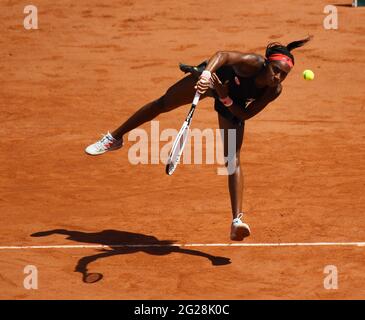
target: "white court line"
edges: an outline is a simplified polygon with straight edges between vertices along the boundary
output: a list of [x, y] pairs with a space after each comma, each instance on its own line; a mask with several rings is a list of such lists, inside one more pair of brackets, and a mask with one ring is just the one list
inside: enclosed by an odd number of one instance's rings
[[361, 247], [365, 246], [365, 242], [309, 242], [307, 243], [211, 243], [201, 244], [197, 243], [185, 244], [131, 244], [105, 245], [59, 245], [37, 246], [0, 246], [0, 250], [19, 250], [42, 249], [91, 249], [114, 248], [139, 248], [162, 247], [297, 247], [332, 246], [354, 246]]

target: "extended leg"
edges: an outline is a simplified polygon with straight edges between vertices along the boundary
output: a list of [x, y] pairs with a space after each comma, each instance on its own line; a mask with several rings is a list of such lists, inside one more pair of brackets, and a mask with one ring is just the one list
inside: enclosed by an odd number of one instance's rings
[[194, 88], [197, 80], [194, 76], [190, 75], [179, 81], [169, 88], [163, 96], [145, 105], [138, 110], [116, 130], [111, 133], [113, 137], [118, 140], [122, 139], [125, 134], [146, 122], [150, 121], [162, 113], [167, 112], [186, 104], [191, 103], [196, 90]]
[[[231, 122], [219, 114], [219, 124], [224, 134], [224, 154], [227, 160], [226, 165], [228, 168], [228, 184], [230, 196], [233, 219], [231, 226], [231, 232], [230, 236], [231, 240], [240, 241], [250, 235], [250, 229], [248, 225], [241, 220], [243, 215], [242, 207], [243, 189], [243, 176], [240, 163], [240, 152], [243, 142], [244, 126], [244, 122], [242, 126], [232, 124]], [[229, 146], [229, 143], [232, 143], [229, 138], [229, 129], [233, 129], [235, 132], [236, 140], [235, 146]]]
[[[236, 218], [238, 214], [242, 212], [243, 185], [243, 174], [241, 169], [240, 160], [240, 151], [243, 143], [244, 125], [240, 126], [233, 124], [218, 113], [219, 121], [219, 125], [221, 130], [223, 130], [224, 138], [223, 145], [224, 143], [224, 156], [228, 158], [228, 161], [224, 164], [228, 167], [230, 164], [233, 169], [233, 172], [229, 172], [228, 179], [228, 184], [230, 196], [232, 212], [233, 218]], [[236, 144], [235, 148], [229, 147], [229, 130], [235, 130], [236, 134]], [[233, 155], [231, 149], [235, 150]], [[229, 163], [230, 160], [233, 163]]]
[[[162, 113], [167, 112], [186, 104], [191, 103], [196, 91], [194, 88], [197, 78], [192, 75], [188, 75], [176, 83], [167, 90], [165, 94], [158, 99], [147, 104], [138, 110], [126, 121], [118, 128], [110, 134], [110, 133], [104, 135], [102, 139], [88, 146], [85, 150], [86, 153], [90, 155], [100, 155], [106, 152], [118, 149], [123, 146], [123, 136], [130, 131], [136, 128], [144, 123], [153, 119]], [[203, 99], [211, 94], [208, 92], [200, 98]]]

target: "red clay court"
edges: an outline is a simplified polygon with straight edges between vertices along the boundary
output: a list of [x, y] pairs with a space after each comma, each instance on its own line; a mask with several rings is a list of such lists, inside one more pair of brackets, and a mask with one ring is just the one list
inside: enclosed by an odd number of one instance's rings
[[[325, 1], [264, 0], [260, 1], [131, 1], [37, 1], [39, 30], [25, 30], [23, 26], [25, 3], [17, 0], [3, 0], [0, 12], [2, 36], [0, 40], [0, 111], [1, 116], [0, 189], [0, 299], [344, 299], [363, 299], [365, 295], [365, 247], [351, 243], [365, 243], [365, 128], [364, 124], [365, 42], [365, 7], [352, 8], [349, 1], [338, 1], [339, 30], [325, 30], [323, 26]], [[247, 120], [242, 155], [245, 176], [244, 209], [253, 234], [240, 245], [230, 246], [229, 233], [231, 218], [227, 178], [216, 174], [217, 165], [180, 165], [172, 177], [166, 176], [164, 164], [132, 166], [127, 159], [129, 143], [120, 150], [97, 157], [89, 157], [83, 152], [86, 146], [117, 126], [143, 104], [162, 95], [168, 87], [183, 76], [178, 67], [179, 62], [198, 64], [218, 50], [234, 50], [264, 54], [265, 46], [272, 41], [289, 42], [314, 34], [314, 41], [294, 52], [296, 65], [284, 84], [281, 97], [253, 119]], [[195, 112], [192, 128], [219, 128], [212, 99], [202, 101]], [[180, 128], [190, 106], [159, 116], [160, 128]], [[23, 287], [24, 269], [28, 264], [38, 267], [39, 290], [27, 290]], [[327, 264], [338, 268], [338, 290], [326, 290], [323, 284]], [[81, 272], [86, 269], [92, 274], [102, 274], [104, 278], [94, 283], [84, 283]], [[314, 70], [315, 81], [306, 81], [301, 77], [304, 69]], [[325, 241], [336, 245], [307, 245]], [[141, 127], [149, 131], [150, 124]]]

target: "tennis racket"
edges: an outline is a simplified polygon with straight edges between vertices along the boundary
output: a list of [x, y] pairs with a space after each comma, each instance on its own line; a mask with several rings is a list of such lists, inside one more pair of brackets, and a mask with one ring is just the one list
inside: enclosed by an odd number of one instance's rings
[[194, 97], [191, 108], [174, 142], [171, 150], [169, 155], [166, 167], [166, 174], [172, 175], [176, 168], [178, 164], [187, 140], [190, 126], [193, 115], [200, 98], [200, 94], [197, 92]]

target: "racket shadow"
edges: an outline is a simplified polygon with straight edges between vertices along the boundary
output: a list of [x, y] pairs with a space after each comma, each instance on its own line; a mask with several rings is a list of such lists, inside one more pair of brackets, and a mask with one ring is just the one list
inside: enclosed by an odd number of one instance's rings
[[[100, 273], [89, 272], [88, 267], [91, 263], [97, 260], [123, 254], [131, 254], [139, 252], [143, 252], [151, 255], [160, 256], [176, 253], [191, 255], [204, 258], [210, 260], [213, 266], [218, 266], [230, 264], [231, 262], [229, 258], [225, 257], [214, 256], [198, 250], [188, 249], [177, 246], [171, 246], [176, 241], [172, 240], [160, 240], [153, 236], [143, 234], [124, 231], [112, 230], [104, 230], [100, 232], [92, 233], [62, 229], [51, 230], [38, 232], [31, 235], [33, 237], [44, 237], [58, 234], [68, 236], [65, 239], [81, 243], [105, 245], [110, 248], [99, 250], [100, 253], [84, 257], [79, 260], [74, 271], [82, 274], [82, 278], [85, 283], [94, 283], [100, 281], [104, 276]], [[131, 245], [131, 247], [118, 247], [121, 245]], [[139, 247], [132, 247], [135, 245], [142, 245]]]

